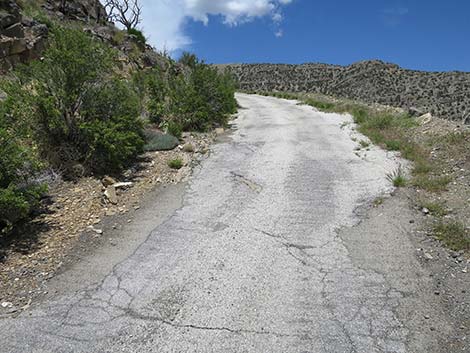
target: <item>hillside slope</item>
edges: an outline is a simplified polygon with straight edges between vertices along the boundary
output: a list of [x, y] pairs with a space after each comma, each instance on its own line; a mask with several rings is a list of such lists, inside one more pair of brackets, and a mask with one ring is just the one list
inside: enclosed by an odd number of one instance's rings
[[242, 90], [253, 91], [274, 91], [307, 92], [318, 93], [364, 101], [368, 103], [378, 103], [397, 107], [410, 108], [417, 108], [423, 112], [429, 112], [436, 116], [448, 119], [470, 123], [470, 73], [460, 72], [426, 72], [403, 69], [396, 65], [377, 61], [365, 61], [346, 66], [342, 66], [312, 63], [299, 65], [273, 64], [245, 64], [217, 65], [223, 69], [227, 69], [235, 75]]

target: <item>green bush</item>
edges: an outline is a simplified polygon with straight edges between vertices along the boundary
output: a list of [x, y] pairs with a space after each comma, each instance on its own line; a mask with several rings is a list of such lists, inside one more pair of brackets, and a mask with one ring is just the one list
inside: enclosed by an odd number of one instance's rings
[[145, 45], [147, 40], [143, 32], [135, 28], [132, 28], [127, 31], [129, 35], [130, 35], [134, 36], [139, 44], [144, 45]]
[[146, 106], [150, 121], [157, 124], [161, 124], [164, 120], [167, 113], [166, 98], [168, 94], [168, 83], [165, 79], [163, 73], [158, 69], [153, 69], [147, 72], [142, 72], [141, 76], [144, 75], [143, 82], [145, 89], [147, 95], [148, 93], [148, 102]]
[[115, 53], [107, 46], [78, 30], [53, 27], [51, 45], [45, 53], [43, 61], [37, 61], [17, 72], [19, 79], [5, 86], [8, 95], [7, 104], [7, 111], [1, 110], [6, 118], [30, 126], [29, 133], [38, 144], [41, 156], [47, 160], [52, 166], [68, 174], [74, 165], [81, 164], [90, 172], [120, 169], [141, 151], [144, 143], [138, 97], [127, 82], [113, 77], [113, 70]]
[[168, 162], [168, 166], [173, 169], [181, 169], [183, 166], [183, 160], [180, 158], [176, 158], [169, 161]]
[[176, 137], [172, 135], [154, 131], [148, 131], [145, 133], [146, 137], [146, 144], [144, 148], [145, 151], [158, 151], [171, 150], [178, 146], [179, 141]]
[[171, 120], [166, 123], [166, 127], [167, 133], [173, 136], [178, 139], [181, 139], [182, 137], [182, 129], [181, 125], [178, 122], [172, 121]]
[[38, 168], [37, 163], [33, 157], [32, 152], [22, 147], [13, 135], [6, 130], [4, 122], [0, 120], [0, 234], [10, 231], [15, 224], [28, 216], [33, 208], [37, 205], [42, 194], [45, 190], [45, 187], [36, 183], [31, 180]]
[[79, 127], [79, 132], [83, 137], [85, 144], [82, 149], [85, 164], [100, 172], [106, 172], [109, 168], [117, 170], [121, 169], [143, 151], [144, 144], [143, 123], [138, 117], [140, 112], [138, 98], [126, 82], [121, 80], [110, 80], [94, 87], [84, 99], [82, 111], [83, 121]]
[[171, 80], [169, 84], [169, 104], [168, 111], [169, 115], [178, 121], [184, 130], [189, 130], [204, 131], [218, 125], [225, 125], [229, 114], [236, 112], [237, 104], [234, 96], [235, 90], [235, 86], [231, 77], [226, 74], [221, 74], [215, 69], [198, 60], [194, 55], [184, 53], [181, 62], [189, 68], [189, 73], [184, 76], [182, 75]]

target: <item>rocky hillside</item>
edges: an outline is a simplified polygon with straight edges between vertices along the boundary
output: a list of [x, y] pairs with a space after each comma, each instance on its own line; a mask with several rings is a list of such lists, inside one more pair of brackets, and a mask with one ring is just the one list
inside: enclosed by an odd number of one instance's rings
[[21, 1], [11, 0], [0, 0], [0, 72], [5, 72], [20, 63], [25, 63], [38, 58], [46, 48], [50, 21], [55, 21], [61, 23], [72, 23], [81, 27], [86, 31], [117, 48], [123, 54], [122, 63], [127, 64], [131, 63], [143, 67], [152, 67], [158, 65], [165, 65], [168, 61], [150, 47], [140, 42], [124, 31], [120, 30], [107, 21], [106, 11], [99, 0], [70, 0], [66, 1], [58, 0], [25, 0]]
[[370, 103], [377, 103], [410, 109], [414, 111], [429, 112], [437, 116], [470, 124], [470, 73], [458, 72], [426, 72], [403, 69], [396, 65], [377, 61], [365, 61], [346, 66], [319, 64], [288, 65], [280, 64], [244, 64], [220, 65], [220, 67], [231, 71], [238, 80], [241, 89], [251, 91], [274, 91], [311, 92], [359, 100]]

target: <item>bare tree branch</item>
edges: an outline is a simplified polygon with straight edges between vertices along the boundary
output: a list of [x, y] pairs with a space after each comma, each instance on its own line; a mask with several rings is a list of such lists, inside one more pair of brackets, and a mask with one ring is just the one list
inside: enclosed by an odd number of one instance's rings
[[104, 5], [108, 16], [108, 20], [115, 23], [119, 23], [123, 25], [128, 31], [137, 27], [141, 23], [142, 7], [139, 2], [139, 0], [106, 0]]

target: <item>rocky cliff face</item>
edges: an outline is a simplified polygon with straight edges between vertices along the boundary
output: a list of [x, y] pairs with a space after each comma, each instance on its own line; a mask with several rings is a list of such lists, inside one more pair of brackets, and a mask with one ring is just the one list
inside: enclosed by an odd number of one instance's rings
[[470, 123], [470, 73], [458, 72], [424, 72], [403, 69], [396, 65], [377, 61], [367, 61], [345, 66], [321, 64], [286, 65], [274, 64], [256, 64], [220, 65], [221, 68], [231, 71], [238, 80], [241, 89], [257, 91], [276, 91], [313, 92], [359, 100], [371, 103], [377, 103], [427, 112], [440, 117]]
[[[47, 44], [48, 26], [34, 19], [24, 15], [24, 10], [19, 4], [33, 3], [45, 16], [57, 21], [65, 20], [80, 23], [84, 30], [97, 38], [115, 47], [121, 54], [120, 61], [123, 66], [149, 67], [158, 66], [164, 67], [168, 65], [168, 60], [156, 52], [150, 47], [142, 44], [133, 37], [115, 27], [113, 23], [108, 23], [105, 9], [99, 0], [44, 0], [40, 2], [36, 0], [25, 0], [21, 1], [11, 0], [0, 0], [0, 72], [6, 72], [20, 63], [26, 63], [40, 57]], [[137, 46], [139, 53], [137, 59], [135, 54]], [[117, 42], [116, 38], [120, 38]]]
[[107, 18], [105, 9], [99, 0], [47, 0], [43, 5], [44, 9], [58, 17], [64, 19], [75, 20], [87, 22], [92, 22], [106, 24]]
[[16, 2], [12, 0], [0, 0], [0, 71], [4, 71], [9, 69], [19, 63], [28, 61], [39, 57], [45, 46], [45, 42], [48, 32], [48, 28], [43, 24], [37, 22], [32, 19], [23, 17], [21, 13], [21, 9]]

